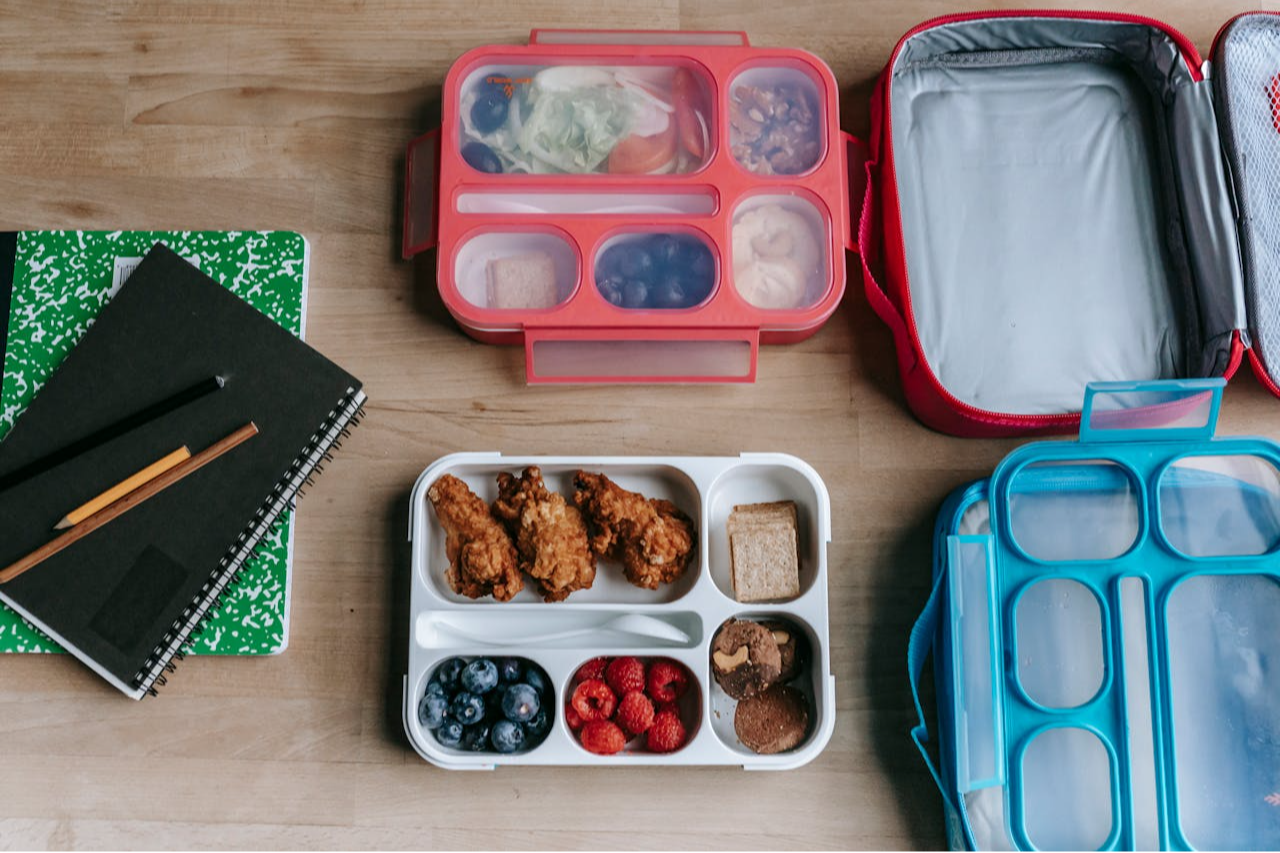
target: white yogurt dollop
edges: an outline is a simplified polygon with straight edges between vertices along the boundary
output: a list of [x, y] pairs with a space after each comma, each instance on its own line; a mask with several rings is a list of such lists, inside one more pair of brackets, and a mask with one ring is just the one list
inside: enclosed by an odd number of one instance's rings
[[811, 301], [810, 290], [819, 283], [822, 255], [814, 230], [804, 215], [775, 204], [766, 204], [744, 213], [735, 220], [732, 231], [732, 249], [734, 284], [740, 295], [753, 306], [764, 309], [792, 309], [802, 307]]

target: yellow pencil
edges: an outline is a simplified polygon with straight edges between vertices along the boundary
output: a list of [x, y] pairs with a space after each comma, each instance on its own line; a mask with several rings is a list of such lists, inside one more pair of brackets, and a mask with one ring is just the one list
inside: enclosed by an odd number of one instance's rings
[[59, 530], [72, 527], [107, 506], [127, 495], [191, 457], [188, 447], [184, 446], [180, 448], [67, 514], [54, 528]]

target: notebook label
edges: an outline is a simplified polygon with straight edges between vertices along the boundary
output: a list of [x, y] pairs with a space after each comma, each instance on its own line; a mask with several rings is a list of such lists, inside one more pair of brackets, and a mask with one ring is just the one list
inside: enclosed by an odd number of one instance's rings
[[174, 596], [183, 585], [189, 574], [187, 569], [155, 546], [148, 546], [121, 580], [100, 610], [95, 614], [89, 626], [92, 630], [118, 650], [128, 652], [140, 641], [155, 632], [154, 623], [168, 608]]
[[[111, 287], [106, 294], [104, 302], [111, 300], [136, 269], [143, 259], [142, 257], [115, 257]], [[196, 268], [200, 269], [200, 259], [198, 255], [189, 255], [182, 258]]]

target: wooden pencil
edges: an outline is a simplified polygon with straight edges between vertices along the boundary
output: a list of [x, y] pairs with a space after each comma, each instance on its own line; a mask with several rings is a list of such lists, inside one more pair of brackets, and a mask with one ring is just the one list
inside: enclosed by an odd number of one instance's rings
[[61, 530], [74, 526], [147, 483], [191, 457], [189, 449], [185, 445], [68, 513], [55, 526], [55, 530]]
[[257, 425], [250, 422], [209, 447], [108, 506], [26, 556], [0, 571], [0, 584], [7, 583], [132, 509], [258, 434]]

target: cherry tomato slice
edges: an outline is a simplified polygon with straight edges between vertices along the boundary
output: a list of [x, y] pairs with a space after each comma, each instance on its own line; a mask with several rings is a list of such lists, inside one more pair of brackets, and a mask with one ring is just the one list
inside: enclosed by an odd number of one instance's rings
[[608, 172], [615, 174], [646, 174], [656, 171], [671, 162], [676, 155], [677, 145], [677, 136], [676, 123], [672, 120], [664, 131], [650, 136], [630, 136], [623, 139], [613, 148], [608, 159]]
[[699, 119], [698, 103], [701, 99], [696, 80], [691, 72], [685, 68], [676, 68], [672, 84], [672, 94], [676, 123], [679, 130], [681, 144], [690, 155], [699, 161], [703, 159], [706, 153], [704, 129], [703, 124]]

